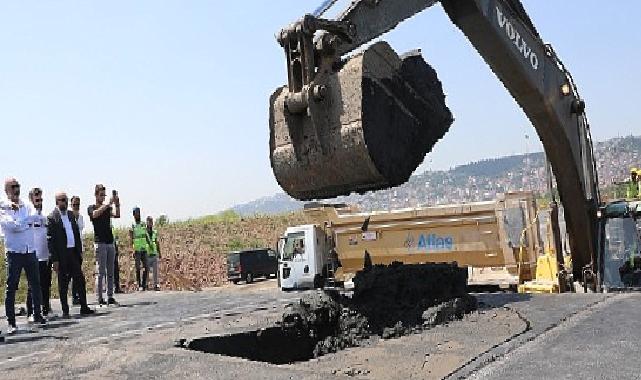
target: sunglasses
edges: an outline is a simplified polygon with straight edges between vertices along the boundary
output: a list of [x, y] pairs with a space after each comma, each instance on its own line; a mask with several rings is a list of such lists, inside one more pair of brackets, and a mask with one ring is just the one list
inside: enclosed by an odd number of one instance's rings
[[67, 202], [68, 199], [66, 198], [57, 198], [56, 201], [59, 202]]
[[13, 189], [19, 189], [21, 187], [20, 184], [12, 184], [9, 186]]
[[42, 201], [42, 199], [36, 198], [34, 200], [35, 203], [41, 203]]

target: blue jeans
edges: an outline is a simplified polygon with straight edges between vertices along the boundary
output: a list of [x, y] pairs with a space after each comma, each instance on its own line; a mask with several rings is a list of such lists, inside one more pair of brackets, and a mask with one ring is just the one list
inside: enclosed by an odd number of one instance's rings
[[[11, 325], [15, 325], [15, 296], [19, 283], [22, 269], [24, 269], [28, 282], [32, 289], [40, 290], [39, 271], [39, 267], [37, 258], [35, 253], [29, 253], [25, 254], [19, 253], [6, 253], [6, 259], [7, 281], [5, 300], [5, 307], [7, 322]], [[34, 316], [37, 320], [41, 318], [41, 291], [34, 291], [32, 295], [34, 311]]]

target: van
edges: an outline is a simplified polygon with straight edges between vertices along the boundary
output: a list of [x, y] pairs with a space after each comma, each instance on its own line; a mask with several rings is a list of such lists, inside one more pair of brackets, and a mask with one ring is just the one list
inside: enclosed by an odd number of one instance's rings
[[278, 263], [276, 251], [267, 248], [257, 249], [230, 252], [227, 256], [228, 280], [235, 284], [242, 280], [249, 284], [257, 277], [262, 277], [269, 278], [269, 276], [276, 276], [278, 271]]

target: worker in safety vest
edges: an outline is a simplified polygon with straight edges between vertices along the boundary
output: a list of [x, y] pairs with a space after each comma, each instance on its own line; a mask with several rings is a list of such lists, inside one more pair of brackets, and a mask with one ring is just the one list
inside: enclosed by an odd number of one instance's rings
[[153, 289], [157, 291], [160, 290], [158, 279], [159, 264], [159, 260], [161, 257], [160, 247], [158, 241], [158, 234], [156, 229], [154, 229], [154, 222], [152, 217], [148, 215], [147, 220], [147, 232], [149, 244], [148, 251], [148, 266], [153, 272], [153, 282], [154, 286]]
[[[146, 224], [141, 221], [140, 208], [136, 207], [133, 210], [133, 214], [135, 222], [132, 226], [129, 232], [132, 243], [134, 254], [136, 273], [136, 278], [138, 283], [139, 291], [143, 291], [147, 289], [147, 284], [148, 268], [147, 257], [149, 246], [149, 241], [147, 233]], [[142, 271], [142, 277], [141, 274], [141, 269]]]
[[626, 194], [626, 198], [630, 199], [637, 198], [639, 195], [639, 190], [638, 175], [639, 169], [635, 168], [631, 168], [630, 173], [630, 180], [627, 184]]

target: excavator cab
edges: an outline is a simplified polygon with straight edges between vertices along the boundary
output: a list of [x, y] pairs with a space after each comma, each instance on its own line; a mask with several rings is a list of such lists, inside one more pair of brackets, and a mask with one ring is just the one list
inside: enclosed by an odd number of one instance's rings
[[599, 211], [600, 244], [599, 265], [601, 281], [601, 287], [604, 292], [627, 290], [641, 290], [641, 241], [640, 237], [641, 225], [641, 208], [636, 207], [638, 202], [619, 201], [607, 205]]

